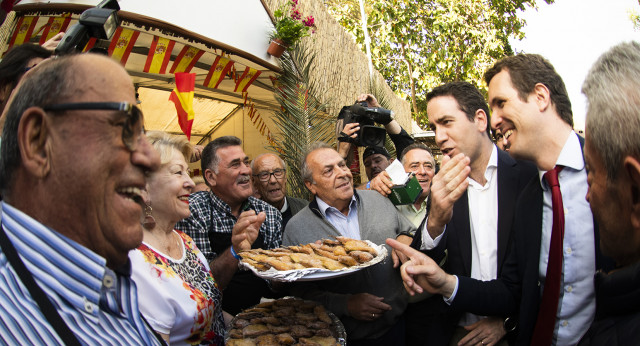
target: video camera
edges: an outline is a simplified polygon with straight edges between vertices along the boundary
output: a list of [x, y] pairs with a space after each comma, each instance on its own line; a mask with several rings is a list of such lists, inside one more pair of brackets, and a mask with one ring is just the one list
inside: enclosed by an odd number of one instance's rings
[[[383, 147], [386, 134], [386, 129], [374, 125], [376, 122], [385, 125], [392, 121], [393, 117], [393, 111], [378, 107], [368, 107], [367, 103], [363, 101], [350, 106], [344, 106], [341, 110], [337, 118], [337, 128], [339, 133], [338, 140], [350, 142], [358, 146], [376, 146]], [[352, 138], [346, 135], [341, 131], [346, 125], [352, 123], [360, 123], [360, 129], [357, 133], [357, 138]]]

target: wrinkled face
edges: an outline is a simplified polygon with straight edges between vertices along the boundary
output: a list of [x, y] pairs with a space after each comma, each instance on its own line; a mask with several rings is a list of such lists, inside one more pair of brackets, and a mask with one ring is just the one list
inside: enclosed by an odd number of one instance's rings
[[414, 149], [407, 152], [403, 158], [405, 172], [413, 172], [418, 180], [422, 188], [421, 198], [423, 198], [429, 195], [430, 192], [431, 182], [435, 173], [434, 159], [426, 150], [420, 149]]
[[312, 176], [314, 183], [305, 182], [305, 184], [310, 191], [328, 204], [340, 210], [349, 204], [353, 195], [353, 191], [352, 174], [342, 157], [334, 149], [322, 148], [314, 151], [308, 155], [307, 162], [312, 172]]
[[160, 166], [159, 170], [150, 175], [147, 182], [147, 187], [154, 217], [170, 221], [174, 223], [190, 216], [189, 203], [189, 197], [195, 185], [189, 176], [188, 166], [182, 154], [175, 147], [172, 152], [172, 156], [170, 161]]
[[251, 185], [251, 170], [249, 164], [249, 159], [240, 146], [228, 146], [217, 150], [217, 154], [220, 160], [218, 166], [218, 174], [214, 173], [214, 181], [209, 181], [212, 185], [211, 190], [231, 207], [236, 206], [240, 204], [253, 194], [253, 189]]
[[372, 179], [387, 168], [391, 162], [387, 157], [381, 154], [374, 154], [369, 156], [363, 161], [365, 168], [366, 174], [370, 181]]
[[[145, 171], [155, 171], [159, 166], [159, 156], [143, 134], [138, 134], [136, 151], [130, 151], [124, 144], [122, 138], [123, 124], [128, 115], [124, 112], [111, 110], [78, 110], [52, 113], [46, 117], [51, 122], [48, 149], [51, 159], [51, 169], [49, 187], [59, 198], [53, 222], [68, 224], [66, 233], [83, 245], [106, 258], [108, 265], [113, 268], [126, 262], [128, 251], [141, 244], [143, 233], [140, 220], [143, 211], [141, 194], [146, 184]], [[77, 58], [78, 90], [83, 90], [77, 96], [65, 102], [136, 102], [134, 87], [128, 74], [119, 64], [106, 57], [88, 55]]]
[[587, 136], [584, 151], [588, 176], [587, 180], [589, 187], [586, 198], [590, 205], [593, 215], [599, 226], [600, 240], [600, 246], [603, 253], [622, 263], [626, 258], [636, 258], [637, 254], [633, 253], [637, 247], [629, 246], [639, 240], [634, 238], [630, 219], [632, 202], [630, 196], [629, 185], [625, 175], [620, 172], [614, 182], [607, 182], [607, 173], [600, 154], [592, 146]]
[[[280, 208], [284, 201], [286, 193], [286, 174], [279, 158], [274, 155], [264, 155], [254, 162], [253, 180], [254, 186], [261, 196], [261, 199], [274, 206]], [[261, 174], [264, 175], [269, 174], [267, 181], [263, 181], [257, 176]], [[273, 172], [282, 172], [282, 176], [278, 178]]]
[[466, 114], [461, 110], [457, 101], [453, 96], [438, 96], [429, 101], [427, 107], [427, 113], [430, 120], [431, 127], [435, 132], [435, 140], [443, 154], [452, 157], [462, 152], [473, 160], [478, 156], [481, 149], [479, 141], [484, 134], [486, 129], [486, 122], [480, 122], [477, 116], [475, 121], [470, 121]]
[[537, 129], [541, 124], [536, 116], [539, 112], [534, 93], [529, 95], [526, 102], [522, 101], [518, 96], [518, 93], [512, 84], [510, 76], [508, 71], [503, 70], [492, 78], [489, 84], [489, 104], [492, 113], [491, 124], [492, 127], [500, 130], [504, 137], [505, 146], [510, 149], [510, 154], [517, 158], [528, 159], [534, 159], [533, 151], [538, 147], [539, 133]]

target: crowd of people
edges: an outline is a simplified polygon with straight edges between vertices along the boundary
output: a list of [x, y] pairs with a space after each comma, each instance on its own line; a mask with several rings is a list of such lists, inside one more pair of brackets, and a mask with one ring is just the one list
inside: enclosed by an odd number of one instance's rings
[[[277, 154], [265, 152], [250, 159], [237, 136], [220, 136], [203, 147], [193, 147], [186, 139], [161, 132], [146, 132], [131, 79], [122, 66], [108, 57], [89, 53], [50, 58], [50, 51], [29, 45], [17, 46], [0, 63], [0, 93], [2, 106], [0, 156], [1, 225], [0, 230], [0, 336], [6, 344], [120, 345], [125, 344], [222, 344], [232, 316], [263, 301], [291, 295], [320, 303], [343, 322], [349, 345], [629, 345], [640, 339], [640, 284], [640, 44], [634, 42], [615, 45], [594, 64], [582, 87], [587, 98], [586, 139], [574, 132], [571, 104], [563, 81], [546, 58], [530, 53], [501, 58], [485, 74], [488, 99], [471, 83], [458, 81], [437, 86], [427, 94], [427, 114], [443, 159], [438, 165], [430, 148], [414, 140], [389, 114], [376, 119], [394, 142], [403, 170], [415, 176], [422, 190], [412, 204], [394, 205], [389, 198], [394, 184], [386, 169], [394, 159], [384, 147], [366, 147], [362, 157], [369, 182], [356, 187], [348, 164], [360, 124], [347, 124], [338, 129], [340, 144], [312, 143], [301, 158], [301, 180], [312, 195], [310, 202], [287, 194], [287, 165]], [[242, 250], [304, 244], [339, 236], [371, 241], [389, 248], [388, 259], [348, 275], [324, 280], [286, 283], [265, 280], [239, 268]], [[201, 160], [201, 182], [190, 177], [189, 162]], [[362, 94], [355, 100], [370, 107], [380, 107], [374, 95]]]

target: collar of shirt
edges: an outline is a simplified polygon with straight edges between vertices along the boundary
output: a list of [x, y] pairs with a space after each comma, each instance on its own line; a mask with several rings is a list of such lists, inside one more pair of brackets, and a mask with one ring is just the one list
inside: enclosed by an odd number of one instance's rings
[[422, 211], [426, 209], [428, 198], [429, 200], [429, 196], [428, 195], [422, 203], [421, 202], [420, 209], [416, 209], [414, 204], [412, 203], [408, 205], [416, 214], [421, 212]]
[[[575, 132], [571, 131], [563, 147], [557, 160], [556, 165], [561, 165], [566, 168], [570, 168], [576, 171], [579, 171], [583, 169], [585, 165], [584, 162], [582, 149], [578, 136]], [[548, 188], [546, 182], [543, 182], [543, 177], [546, 171], [539, 170], [539, 175], [540, 183], [545, 192]]]
[[493, 147], [492, 152], [485, 170], [484, 176], [487, 181], [484, 187], [471, 178], [467, 178], [469, 182], [469, 186], [477, 190], [483, 190], [489, 187], [489, 182], [491, 181], [494, 174], [497, 169], [497, 148], [494, 144]]
[[[43, 290], [55, 292], [66, 300], [78, 310], [97, 317], [100, 301], [113, 300], [114, 288], [117, 284], [115, 272], [106, 269], [106, 260], [102, 257], [59, 233], [43, 225], [17, 209], [2, 201], [2, 225], [25, 265], [39, 284], [44, 285]], [[118, 308], [113, 314], [121, 314], [120, 308], [113, 304], [106, 304], [111, 308]]]
[[[327, 210], [330, 209], [341, 214], [342, 214], [338, 209], [334, 207], [329, 205], [321, 199], [320, 198], [316, 196], [316, 199], [318, 203], [318, 206], [321, 212], [326, 219], [327, 215]], [[353, 195], [349, 206], [349, 210], [347, 216], [351, 213], [353, 209], [357, 208], [357, 199], [355, 198], [355, 194]]]
[[284, 198], [284, 203], [281, 209], [280, 210], [281, 213], [284, 213], [288, 208], [289, 207], [288, 204], [286, 196]]
[[[231, 211], [230, 206], [219, 197], [211, 191], [209, 193], [211, 197], [212, 201], [213, 208], [225, 214], [232, 215]], [[249, 196], [248, 199], [243, 202], [243, 209], [247, 203], [250, 209], [256, 210], [255, 202], [252, 200], [256, 198]]]

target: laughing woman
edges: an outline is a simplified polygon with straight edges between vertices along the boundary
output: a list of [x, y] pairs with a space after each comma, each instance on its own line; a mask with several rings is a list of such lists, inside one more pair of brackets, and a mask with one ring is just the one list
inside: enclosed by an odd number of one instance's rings
[[192, 148], [186, 139], [171, 136], [161, 132], [150, 132], [147, 136], [161, 157], [161, 167], [155, 172], [149, 174], [147, 181], [148, 203], [145, 212], [143, 243], [135, 250], [130, 252], [133, 271], [133, 278], [137, 285], [141, 312], [153, 328], [172, 345], [182, 345], [206, 343], [222, 344], [225, 330], [221, 306], [222, 295], [218, 284], [211, 274], [208, 263], [189, 236], [174, 229], [175, 224], [180, 220], [190, 215], [188, 198], [195, 185], [189, 176], [187, 163], [185, 159], [190, 157]]

